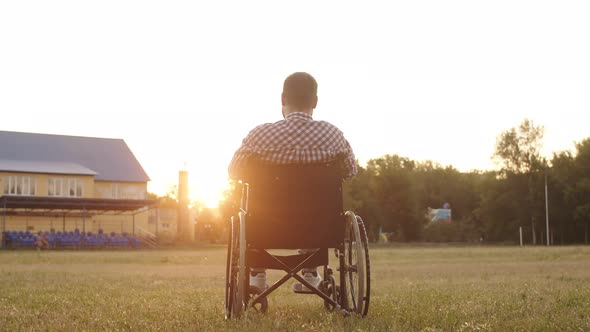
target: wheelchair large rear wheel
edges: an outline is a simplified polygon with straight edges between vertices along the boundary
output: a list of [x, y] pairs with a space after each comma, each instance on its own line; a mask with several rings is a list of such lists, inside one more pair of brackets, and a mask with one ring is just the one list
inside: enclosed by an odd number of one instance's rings
[[364, 227], [360, 226], [359, 219], [349, 210], [346, 214], [346, 225], [344, 247], [344, 267], [341, 267], [341, 273], [345, 274], [344, 278], [345, 284], [345, 292], [342, 296], [346, 298], [345, 303], [348, 303], [348, 309], [357, 314], [364, 316], [368, 310], [368, 292], [369, 288], [368, 257], [368, 246], [366, 236], [361, 235]]
[[240, 271], [240, 243], [239, 239], [240, 235], [240, 227], [239, 222], [232, 217], [230, 225], [228, 244], [226, 275], [225, 309], [225, 319], [238, 318], [241, 314], [243, 310], [243, 293], [240, 292], [240, 283], [243, 283], [244, 277]]
[[237, 254], [237, 266], [238, 270], [237, 283], [237, 294], [236, 299], [240, 307], [236, 309], [238, 316], [246, 309], [247, 300], [249, 295], [249, 269], [246, 265], [246, 250], [247, 246], [246, 241], [246, 231], [245, 226], [246, 220], [246, 216], [244, 212], [240, 210], [239, 215], [239, 222]]
[[232, 271], [232, 261], [233, 233], [233, 216], [230, 220], [228, 232], [227, 250], [226, 273], [225, 282], [226, 280], [225, 289], [225, 302], [224, 300], [225, 318], [226, 320], [231, 318], [231, 308], [233, 304], [233, 287], [232, 280], [233, 282]]
[[362, 315], [363, 317], [367, 315], [369, 306], [370, 294], [370, 279], [371, 281], [370, 272], [370, 263], [368, 243], [368, 237], [366, 231], [365, 225], [360, 216], [356, 216], [358, 222], [359, 228], [360, 233], [363, 244], [365, 256], [365, 262], [366, 276], [365, 281], [366, 285], [365, 290], [365, 298], [364, 296]]

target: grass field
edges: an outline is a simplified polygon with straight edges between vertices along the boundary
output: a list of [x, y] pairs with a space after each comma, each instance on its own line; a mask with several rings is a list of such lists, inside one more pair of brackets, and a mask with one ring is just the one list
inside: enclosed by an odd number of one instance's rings
[[[375, 247], [371, 247], [372, 290], [369, 314], [365, 319], [354, 317], [344, 318], [337, 314], [324, 311], [321, 298], [314, 296], [293, 294], [287, 286], [270, 295], [269, 311], [266, 316], [250, 311], [243, 320], [226, 322], [223, 318], [225, 263], [225, 248], [220, 246], [185, 250], [132, 251], [0, 251], [0, 331], [39, 330], [150, 330], [173, 331], [182, 330], [205, 331], [232, 330], [257, 331], [293, 331], [297, 330], [336, 331], [590, 331], [590, 247]], [[269, 272], [269, 280], [273, 281], [279, 274]]]

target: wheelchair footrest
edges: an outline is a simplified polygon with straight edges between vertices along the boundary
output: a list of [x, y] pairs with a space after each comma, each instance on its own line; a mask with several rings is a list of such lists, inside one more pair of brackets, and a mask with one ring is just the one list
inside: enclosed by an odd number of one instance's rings
[[300, 283], [296, 283], [293, 285], [293, 289], [294, 293], [301, 294], [315, 294], [314, 292], [310, 290], [306, 287], [302, 287], [304, 286]]

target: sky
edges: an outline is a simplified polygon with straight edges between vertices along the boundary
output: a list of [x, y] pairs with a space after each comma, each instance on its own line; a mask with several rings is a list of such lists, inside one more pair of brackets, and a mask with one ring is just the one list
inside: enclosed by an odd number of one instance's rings
[[227, 185], [227, 165], [241, 141], [255, 125], [281, 120], [280, 95], [284, 78], [295, 71], [307, 71], [317, 78], [319, 102], [313, 118], [332, 122], [343, 131], [361, 164], [387, 154], [398, 154], [416, 160], [430, 160], [465, 171], [497, 168], [491, 159], [497, 135], [528, 118], [545, 127], [544, 154], [574, 149], [574, 144], [590, 136], [590, 2], [586, 1], [353, 1], [28, 1], [0, 1], [0, 130], [124, 139], [151, 179], [147, 190], [162, 195], [171, 190], [177, 182], [179, 169], [188, 170], [191, 198], [213, 206]]

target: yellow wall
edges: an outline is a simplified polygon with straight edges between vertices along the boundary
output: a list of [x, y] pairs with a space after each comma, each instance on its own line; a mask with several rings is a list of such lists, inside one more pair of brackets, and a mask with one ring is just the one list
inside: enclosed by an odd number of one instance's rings
[[135, 199], [147, 199], [147, 182], [124, 182], [102, 181], [95, 181], [95, 192], [94, 194], [96, 198]]
[[[5, 172], [0, 172], [0, 182], [6, 176], [28, 176], [36, 180], [36, 191], [35, 196], [48, 196], [48, 182], [49, 178], [64, 178], [62, 179], [74, 178], [83, 181], [83, 198], [90, 198], [94, 197], [95, 188], [94, 187], [94, 177], [90, 175], [77, 175], [55, 174], [29, 173]], [[3, 193], [3, 181], [0, 187], [0, 195], [4, 194]]]
[[48, 182], [49, 178], [64, 178], [62, 179], [74, 178], [83, 181], [83, 198], [103, 198], [126, 199], [147, 199], [147, 182], [94, 181], [94, 177], [85, 175], [73, 175], [29, 173], [0, 172], [0, 195], [2, 195], [3, 186], [2, 185], [2, 179], [6, 176], [28, 176], [36, 180], [36, 191], [35, 196], [48, 196]]
[[[135, 218], [135, 233], [137, 234], [142, 230], [155, 234], [155, 224], [148, 224], [148, 217], [149, 211], [136, 214], [135, 217], [128, 215], [102, 215], [88, 216], [84, 219], [80, 216], [73, 217], [67, 216], [65, 218], [62, 216], [6, 216], [6, 230], [15, 231], [29, 231], [33, 233], [49, 231], [53, 229], [56, 231], [67, 232], [77, 230], [82, 231], [96, 233], [101, 229], [108, 234], [112, 232], [119, 234], [125, 232], [132, 234], [134, 233], [133, 218]], [[2, 220], [0, 215], [0, 229]]]
[[[56, 231], [74, 231], [75, 229], [84, 230], [84, 223], [81, 217], [65, 217], [65, 224], [63, 216], [6, 216], [6, 230], [15, 231], [29, 231], [36, 234], [39, 231], [49, 231], [53, 229]], [[86, 231], [90, 231], [89, 227], [92, 223], [92, 217], [86, 217]]]
[[[53, 228], [56, 231], [73, 231], [77, 229], [88, 232], [97, 233], [100, 228], [105, 233], [119, 233], [126, 232], [131, 234], [134, 230], [133, 223], [135, 218], [135, 231], [142, 229], [152, 233], [156, 232], [155, 217], [155, 209], [140, 212], [134, 216], [128, 215], [105, 215], [87, 216], [84, 223], [81, 217], [65, 217], [65, 224], [63, 216], [53, 217], [6, 216], [6, 230], [24, 231], [28, 230], [35, 233], [39, 231], [49, 231]], [[36, 189], [35, 196], [48, 196], [48, 181], [49, 177], [64, 178], [75, 178], [83, 181], [83, 198], [138, 199], [147, 199], [147, 182], [123, 182], [95, 181], [93, 176], [74, 175], [70, 176], [62, 174], [56, 175], [52, 174], [0, 172], [0, 197], [3, 193], [2, 178], [6, 176], [29, 176], [36, 179]], [[115, 185], [117, 190], [112, 190]], [[0, 228], [2, 222], [0, 218]]]

